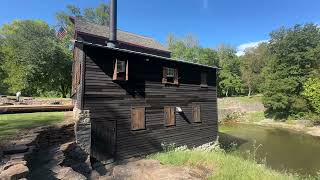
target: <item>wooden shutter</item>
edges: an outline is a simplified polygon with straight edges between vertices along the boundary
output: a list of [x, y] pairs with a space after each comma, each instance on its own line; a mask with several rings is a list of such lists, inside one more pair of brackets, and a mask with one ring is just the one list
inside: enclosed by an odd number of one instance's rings
[[163, 74], [162, 83], [167, 83], [167, 76], [168, 68], [167, 67], [163, 67]]
[[126, 63], [126, 76], [125, 80], [128, 81], [128, 60]]
[[131, 116], [132, 122], [131, 129], [134, 130], [145, 129], [145, 107], [133, 107], [131, 111]]
[[117, 58], [114, 65], [113, 79], [113, 80], [117, 80]]
[[196, 122], [201, 122], [201, 118], [200, 113], [201, 115], [200, 106], [201, 105], [193, 105], [192, 108], [192, 113], [193, 121]]
[[174, 84], [179, 84], [178, 79], [179, 79], [178, 74], [178, 69], [175, 69], [174, 74]]
[[164, 107], [164, 113], [165, 125], [167, 126], [171, 126], [175, 125], [175, 107]]
[[77, 69], [77, 77], [78, 77], [77, 81], [77, 85], [79, 85], [81, 80], [81, 64], [79, 61], [77, 64], [78, 68]]

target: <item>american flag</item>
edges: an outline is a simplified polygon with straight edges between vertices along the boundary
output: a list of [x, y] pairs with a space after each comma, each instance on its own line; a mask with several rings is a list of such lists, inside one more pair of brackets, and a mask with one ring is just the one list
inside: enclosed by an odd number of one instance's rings
[[58, 31], [57, 32], [57, 37], [61, 40], [66, 36], [67, 32], [65, 28], [64, 27], [60, 27]]

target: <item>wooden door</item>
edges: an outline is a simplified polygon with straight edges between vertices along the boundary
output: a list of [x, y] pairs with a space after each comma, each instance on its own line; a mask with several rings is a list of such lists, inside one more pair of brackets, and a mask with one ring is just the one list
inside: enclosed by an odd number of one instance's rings
[[97, 160], [104, 161], [114, 158], [116, 151], [115, 146], [116, 148], [116, 121], [106, 121], [102, 122], [96, 122], [92, 123], [91, 132], [92, 138], [92, 144], [91, 148], [93, 157], [95, 157]]

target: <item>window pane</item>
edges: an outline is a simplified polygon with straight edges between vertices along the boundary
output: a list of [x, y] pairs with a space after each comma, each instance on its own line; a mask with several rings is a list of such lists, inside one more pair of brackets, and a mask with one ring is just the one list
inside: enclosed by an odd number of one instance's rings
[[167, 73], [167, 77], [174, 77], [175, 69], [171, 68], [168, 68]]
[[117, 66], [117, 71], [120, 72], [125, 72], [125, 61], [119, 61], [118, 59]]

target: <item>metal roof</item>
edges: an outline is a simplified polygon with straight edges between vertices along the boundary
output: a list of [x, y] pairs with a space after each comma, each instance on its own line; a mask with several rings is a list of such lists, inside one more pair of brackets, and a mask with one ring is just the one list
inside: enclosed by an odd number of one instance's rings
[[[124, 31], [118, 29], [117, 32], [117, 40], [118, 40], [122, 42], [136, 45], [157, 50], [163, 51], [170, 52], [167, 48], [160, 44], [159, 42], [152, 38]], [[99, 25], [89, 22], [81, 17], [73, 18], [75, 26], [75, 31], [102, 37], [105, 38], [109, 38], [109, 27], [104, 25]]]
[[132, 54], [142, 55], [144, 56], [156, 58], [164, 60], [176, 62], [188, 64], [204, 67], [209, 68], [215, 69], [219, 69], [218, 67], [214, 66], [210, 66], [196, 63], [190, 62], [185, 61], [171, 58], [160, 56], [155, 55], [146, 53], [139, 52], [125, 49], [115, 48], [114, 48], [99, 44], [96, 44], [88, 42], [83, 41], [75, 40], [75, 43], [78, 43], [86, 45], [98, 47], [108, 49], [117, 51], [122, 52], [124, 52]]

